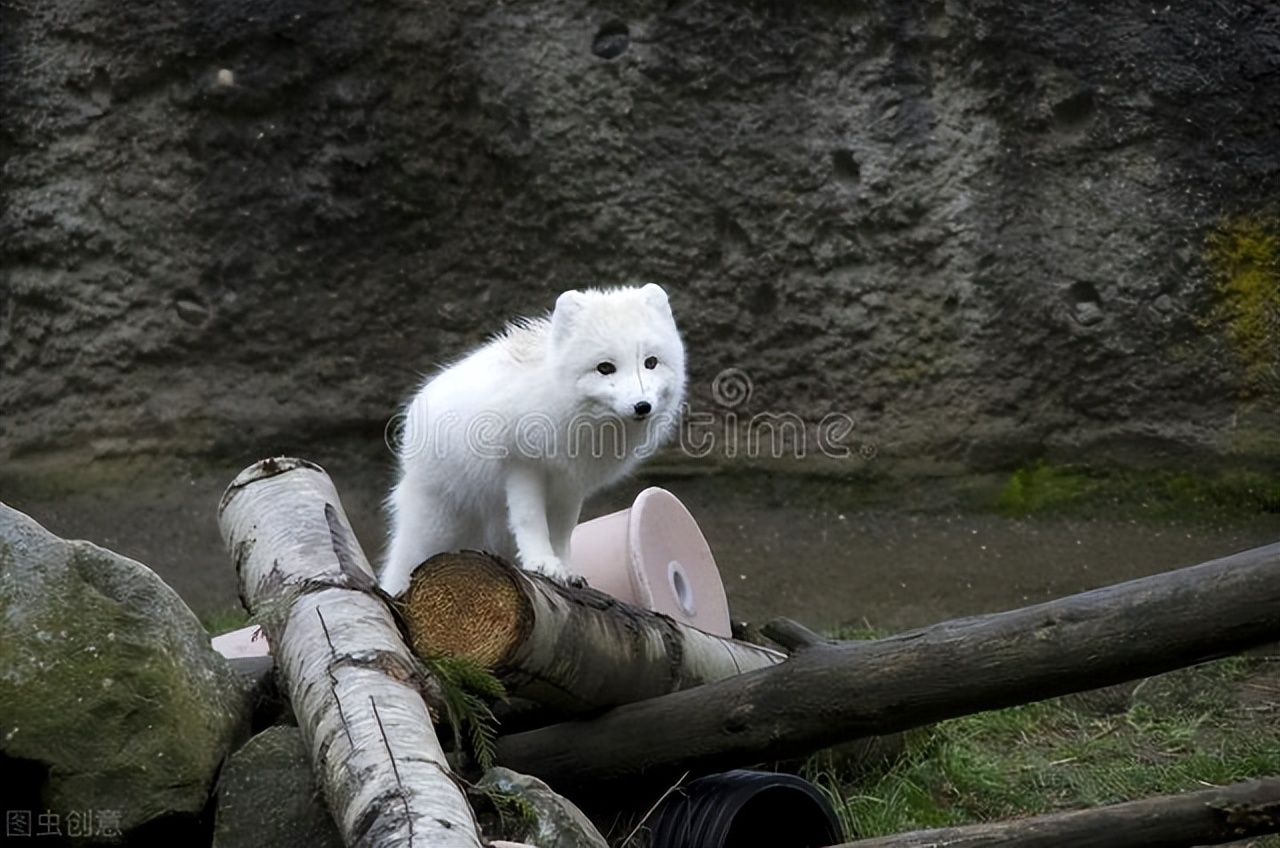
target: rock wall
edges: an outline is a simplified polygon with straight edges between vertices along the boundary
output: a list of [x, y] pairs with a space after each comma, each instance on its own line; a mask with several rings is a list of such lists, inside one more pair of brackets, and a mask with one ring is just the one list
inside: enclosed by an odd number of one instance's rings
[[166, 0], [148, 4], [4, 0], [2, 33], [3, 299], [0, 458], [64, 451], [263, 454], [349, 433], [372, 441], [421, 373], [481, 340], [511, 315], [545, 310], [563, 288], [653, 280], [668, 287], [691, 354], [691, 410], [725, 417], [794, 416], [812, 428], [833, 412], [855, 424], [841, 439], [861, 457], [921, 457], [976, 466], [1022, 461], [1042, 451], [1081, 457], [1102, 449], [1168, 450], [1241, 462], [1280, 458], [1276, 380], [1280, 50], [1272, 2], [1141, 4], [1076, 0], [799, 2], [358, 2], [354, 0]]

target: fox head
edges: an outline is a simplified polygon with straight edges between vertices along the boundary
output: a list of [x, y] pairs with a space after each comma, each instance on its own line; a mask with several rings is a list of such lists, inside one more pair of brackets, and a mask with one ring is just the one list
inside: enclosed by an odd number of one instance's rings
[[590, 413], [611, 415], [628, 422], [645, 422], [664, 417], [672, 428], [685, 392], [685, 354], [665, 291], [659, 285], [649, 284], [642, 287], [563, 292], [558, 298], [551, 318], [550, 353], [559, 377], [571, 381], [577, 397]]

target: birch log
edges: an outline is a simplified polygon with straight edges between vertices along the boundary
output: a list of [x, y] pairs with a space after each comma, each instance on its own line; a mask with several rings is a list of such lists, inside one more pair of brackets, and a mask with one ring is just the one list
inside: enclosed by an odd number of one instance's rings
[[347, 846], [418, 846], [422, 848], [481, 846], [482, 842], [469, 804], [451, 776], [421, 693], [420, 667], [405, 645], [385, 601], [376, 594], [374, 575], [352, 532], [331, 481], [320, 467], [299, 459], [281, 458], [260, 461], [240, 474], [228, 488], [218, 509], [222, 535], [237, 565], [242, 599], [265, 629], [331, 811]]
[[443, 655], [465, 657], [496, 673], [511, 694], [562, 712], [579, 713], [663, 695], [780, 663], [786, 655], [771, 649], [710, 634], [588, 588], [566, 587], [480, 551], [439, 554], [415, 570], [409, 587], [397, 600], [414, 651], [424, 657]]

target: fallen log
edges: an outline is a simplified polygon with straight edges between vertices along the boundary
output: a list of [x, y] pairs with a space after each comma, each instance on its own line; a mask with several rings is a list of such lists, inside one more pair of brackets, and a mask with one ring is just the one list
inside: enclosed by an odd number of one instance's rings
[[718, 637], [588, 588], [568, 587], [526, 571], [484, 552], [464, 551], [437, 555], [416, 569], [407, 590], [396, 601], [413, 650], [421, 657], [450, 656], [466, 658], [493, 672], [503, 683], [509, 695], [530, 700], [562, 713], [580, 713], [666, 694], [779, 663], [786, 655], [765, 647]]
[[328, 804], [347, 846], [481, 846], [482, 842], [470, 807], [449, 771], [421, 691], [425, 684], [385, 601], [376, 595], [374, 575], [352, 532], [331, 481], [321, 468], [303, 460], [281, 458], [261, 461], [242, 472], [229, 486], [218, 509], [222, 535], [236, 563], [242, 599], [266, 633]]
[[1280, 832], [1280, 777], [1267, 777], [1215, 788], [1076, 811], [1038, 816], [1014, 821], [979, 824], [905, 833], [848, 842], [834, 848], [981, 848], [998, 845], [1004, 848], [1126, 848], [1137, 845], [1147, 848], [1187, 848], [1191, 846], [1219, 844]]
[[944, 719], [1109, 685], [1199, 663], [1280, 639], [1280, 543], [1183, 569], [1107, 587], [1018, 610], [951, 621], [879, 640], [810, 645], [782, 664], [644, 702], [620, 706], [592, 720], [573, 721], [499, 738], [497, 760], [512, 769], [534, 773], [561, 791], [585, 793], [613, 780], [642, 777], [647, 781], [669, 781], [686, 771], [696, 774], [797, 757], [854, 738], [886, 734]]

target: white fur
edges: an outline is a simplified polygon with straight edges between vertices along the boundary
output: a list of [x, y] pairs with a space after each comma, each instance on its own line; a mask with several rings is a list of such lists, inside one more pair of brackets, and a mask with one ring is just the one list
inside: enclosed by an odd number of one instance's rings
[[[380, 582], [393, 595], [406, 588], [413, 569], [435, 553], [468, 548], [487, 550], [517, 561], [525, 568], [563, 581], [573, 578], [568, 568], [570, 535], [577, 522], [584, 497], [624, 476], [675, 432], [685, 388], [685, 354], [664, 290], [653, 283], [644, 287], [563, 292], [550, 317], [514, 322], [500, 335], [426, 382], [405, 410], [398, 452], [401, 476], [388, 501], [392, 527], [390, 544]], [[603, 375], [597, 366], [608, 361], [617, 370]]]

